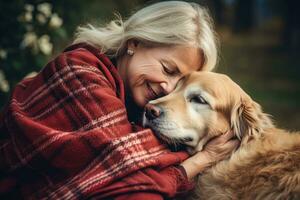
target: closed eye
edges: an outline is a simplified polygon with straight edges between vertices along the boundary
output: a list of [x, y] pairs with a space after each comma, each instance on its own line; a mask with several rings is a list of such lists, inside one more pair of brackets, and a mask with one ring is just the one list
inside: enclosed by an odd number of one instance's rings
[[189, 100], [191, 103], [202, 104], [208, 104], [206, 100], [200, 95], [192, 95], [189, 99]]
[[170, 76], [173, 76], [178, 74], [179, 73], [178, 70], [171, 69], [171, 68], [162, 62], [161, 63], [161, 64], [163, 68], [164, 73]]

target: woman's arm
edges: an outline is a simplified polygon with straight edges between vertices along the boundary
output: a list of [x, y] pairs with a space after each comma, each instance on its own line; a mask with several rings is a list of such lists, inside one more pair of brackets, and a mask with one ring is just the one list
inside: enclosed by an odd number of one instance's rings
[[[168, 172], [174, 168], [169, 166], [180, 163], [187, 157], [185, 153], [172, 153], [163, 145], [159, 141], [149, 129], [134, 131], [127, 118], [125, 104], [122, 98], [122, 84], [117, 82], [107, 67], [111, 67], [109, 63], [104, 63], [109, 59], [104, 57], [100, 63], [98, 56], [81, 47], [79, 50], [71, 51], [62, 54], [52, 61], [33, 79], [20, 83], [14, 90], [10, 104], [5, 117], [6, 132], [10, 133], [10, 138], [0, 150], [0, 172], [5, 173], [19, 171], [21, 175], [23, 170], [27, 170], [34, 174], [34, 177], [28, 176], [28, 180], [22, 179], [23, 189], [28, 195], [33, 194], [38, 197], [45, 195], [50, 199], [58, 196], [62, 198], [83, 198], [104, 188], [113, 182], [118, 182], [127, 176], [139, 181], [139, 185], [143, 185], [144, 189], [167, 195], [174, 195], [180, 184], [176, 178], [178, 174]], [[137, 171], [141, 171], [140, 176], [132, 178], [129, 174], [133, 174]], [[149, 169], [149, 174], [145, 176], [143, 169]], [[143, 182], [146, 177], [150, 181]], [[129, 193], [131, 188], [127, 187]]]
[[129, 199], [127, 200], [145, 199], [158, 200], [166, 198], [171, 198], [178, 194], [184, 193], [188, 191], [194, 187], [194, 183], [188, 181], [187, 179], [177, 166], [170, 166], [161, 170], [150, 168], [142, 169], [123, 178], [107, 186], [100, 189], [95, 193], [93, 193], [91, 197], [98, 197], [95, 199]]
[[[120, 200], [124, 199], [128, 200], [143, 199], [159, 200], [164, 199], [164, 196], [168, 197], [172, 197], [175, 195], [186, 192], [193, 188], [194, 184], [192, 179], [197, 175], [217, 162], [229, 156], [235, 148], [236, 149], [239, 143], [237, 140], [232, 140], [233, 134], [229, 132], [212, 140], [205, 146], [204, 150], [187, 159], [178, 166], [170, 166], [161, 170], [145, 169], [139, 171], [126, 177], [121, 181], [115, 184], [110, 185], [104, 188], [104, 191], [100, 191], [96, 196], [105, 199], [106, 195], [108, 194], [116, 199]], [[132, 191], [129, 193], [120, 194], [122, 190]], [[152, 184], [152, 191], [149, 187], [145, 188], [143, 186]], [[142, 175], [143, 178], [142, 182], [137, 181]], [[161, 191], [158, 193], [154, 191]]]

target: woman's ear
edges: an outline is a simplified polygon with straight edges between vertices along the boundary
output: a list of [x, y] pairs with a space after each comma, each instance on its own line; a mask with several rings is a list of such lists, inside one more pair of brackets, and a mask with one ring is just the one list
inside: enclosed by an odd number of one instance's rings
[[268, 114], [263, 113], [259, 104], [258, 104], [252, 100], [247, 98], [248, 99], [242, 99], [236, 104], [233, 107], [231, 115], [231, 126], [235, 134], [238, 138], [240, 141], [245, 136], [250, 137], [248, 138], [254, 137], [260, 135], [263, 129], [273, 127], [273, 124]]
[[128, 40], [127, 43], [127, 49], [131, 49], [131, 50], [135, 51], [138, 46], [139, 46], [140, 42], [136, 40], [132, 39], [130, 40]]

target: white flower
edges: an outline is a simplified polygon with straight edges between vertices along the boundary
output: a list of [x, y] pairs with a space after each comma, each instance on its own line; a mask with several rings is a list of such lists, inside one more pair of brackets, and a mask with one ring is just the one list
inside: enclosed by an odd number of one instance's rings
[[47, 17], [49, 17], [51, 15], [52, 11], [52, 5], [49, 3], [42, 3], [37, 6], [37, 10], [42, 13]]
[[38, 44], [40, 51], [46, 55], [48, 55], [52, 53], [53, 45], [50, 41], [50, 37], [47, 35], [42, 35], [38, 40]]
[[37, 35], [33, 32], [29, 32], [25, 33], [25, 34], [23, 38], [23, 42], [22, 40], [21, 46], [22, 48], [29, 47], [34, 47], [36, 45], [37, 41]]
[[47, 35], [42, 35], [39, 39], [38, 36], [33, 32], [27, 32], [24, 36], [24, 38], [21, 44], [22, 49], [23, 48], [30, 47], [33, 51], [34, 54], [38, 53], [39, 49], [43, 54], [48, 55], [52, 53], [53, 45], [50, 41], [50, 37]]
[[0, 49], [0, 59], [6, 59], [7, 57], [7, 51], [3, 49]]
[[63, 24], [63, 20], [57, 15], [59, 14], [54, 13], [51, 17], [49, 24], [49, 26], [53, 28], [57, 28], [61, 26]]
[[24, 21], [27, 22], [31, 22], [32, 20], [32, 12], [25, 12], [24, 17]]
[[34, 6], [30, 4], [25, 4], [24, 7], [25, 11], [30, 12], [32, 12], [34, 10]]
[[45, 16], [43, 14], [39, 13], [36, 15], [36, 17], [37, 21], [41, 24], [45, 24], [47, 20]]
[[8, 82], [5, 78], [5, 76], [2, 70], [0, 70], [0, 90], [4, 92], [8, 92], [9, 90], [9, 86]]

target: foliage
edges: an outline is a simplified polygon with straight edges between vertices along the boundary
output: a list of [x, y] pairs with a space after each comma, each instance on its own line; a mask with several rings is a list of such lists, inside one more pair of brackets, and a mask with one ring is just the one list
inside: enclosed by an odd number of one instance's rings
[[36, 2], [26, 3], [28, 2], [17, 0], [19, 1], [1, 1], [0, 6], [3, 12], [0, 13], [1, 17], [0, 30], [1, 35], [0, 40], [0, 100], [3, 102], [7, 97], [11, 88], [26, 75], [34, 71], [39, 71], [41, 68], [51, 56], [53, 51], [53, 42], [58, 38], [66, 38], [66, 33], [63, 27], [63, 21], [59, 15], [59, 14], [54, 11], [52, 4], [45, 2]]

